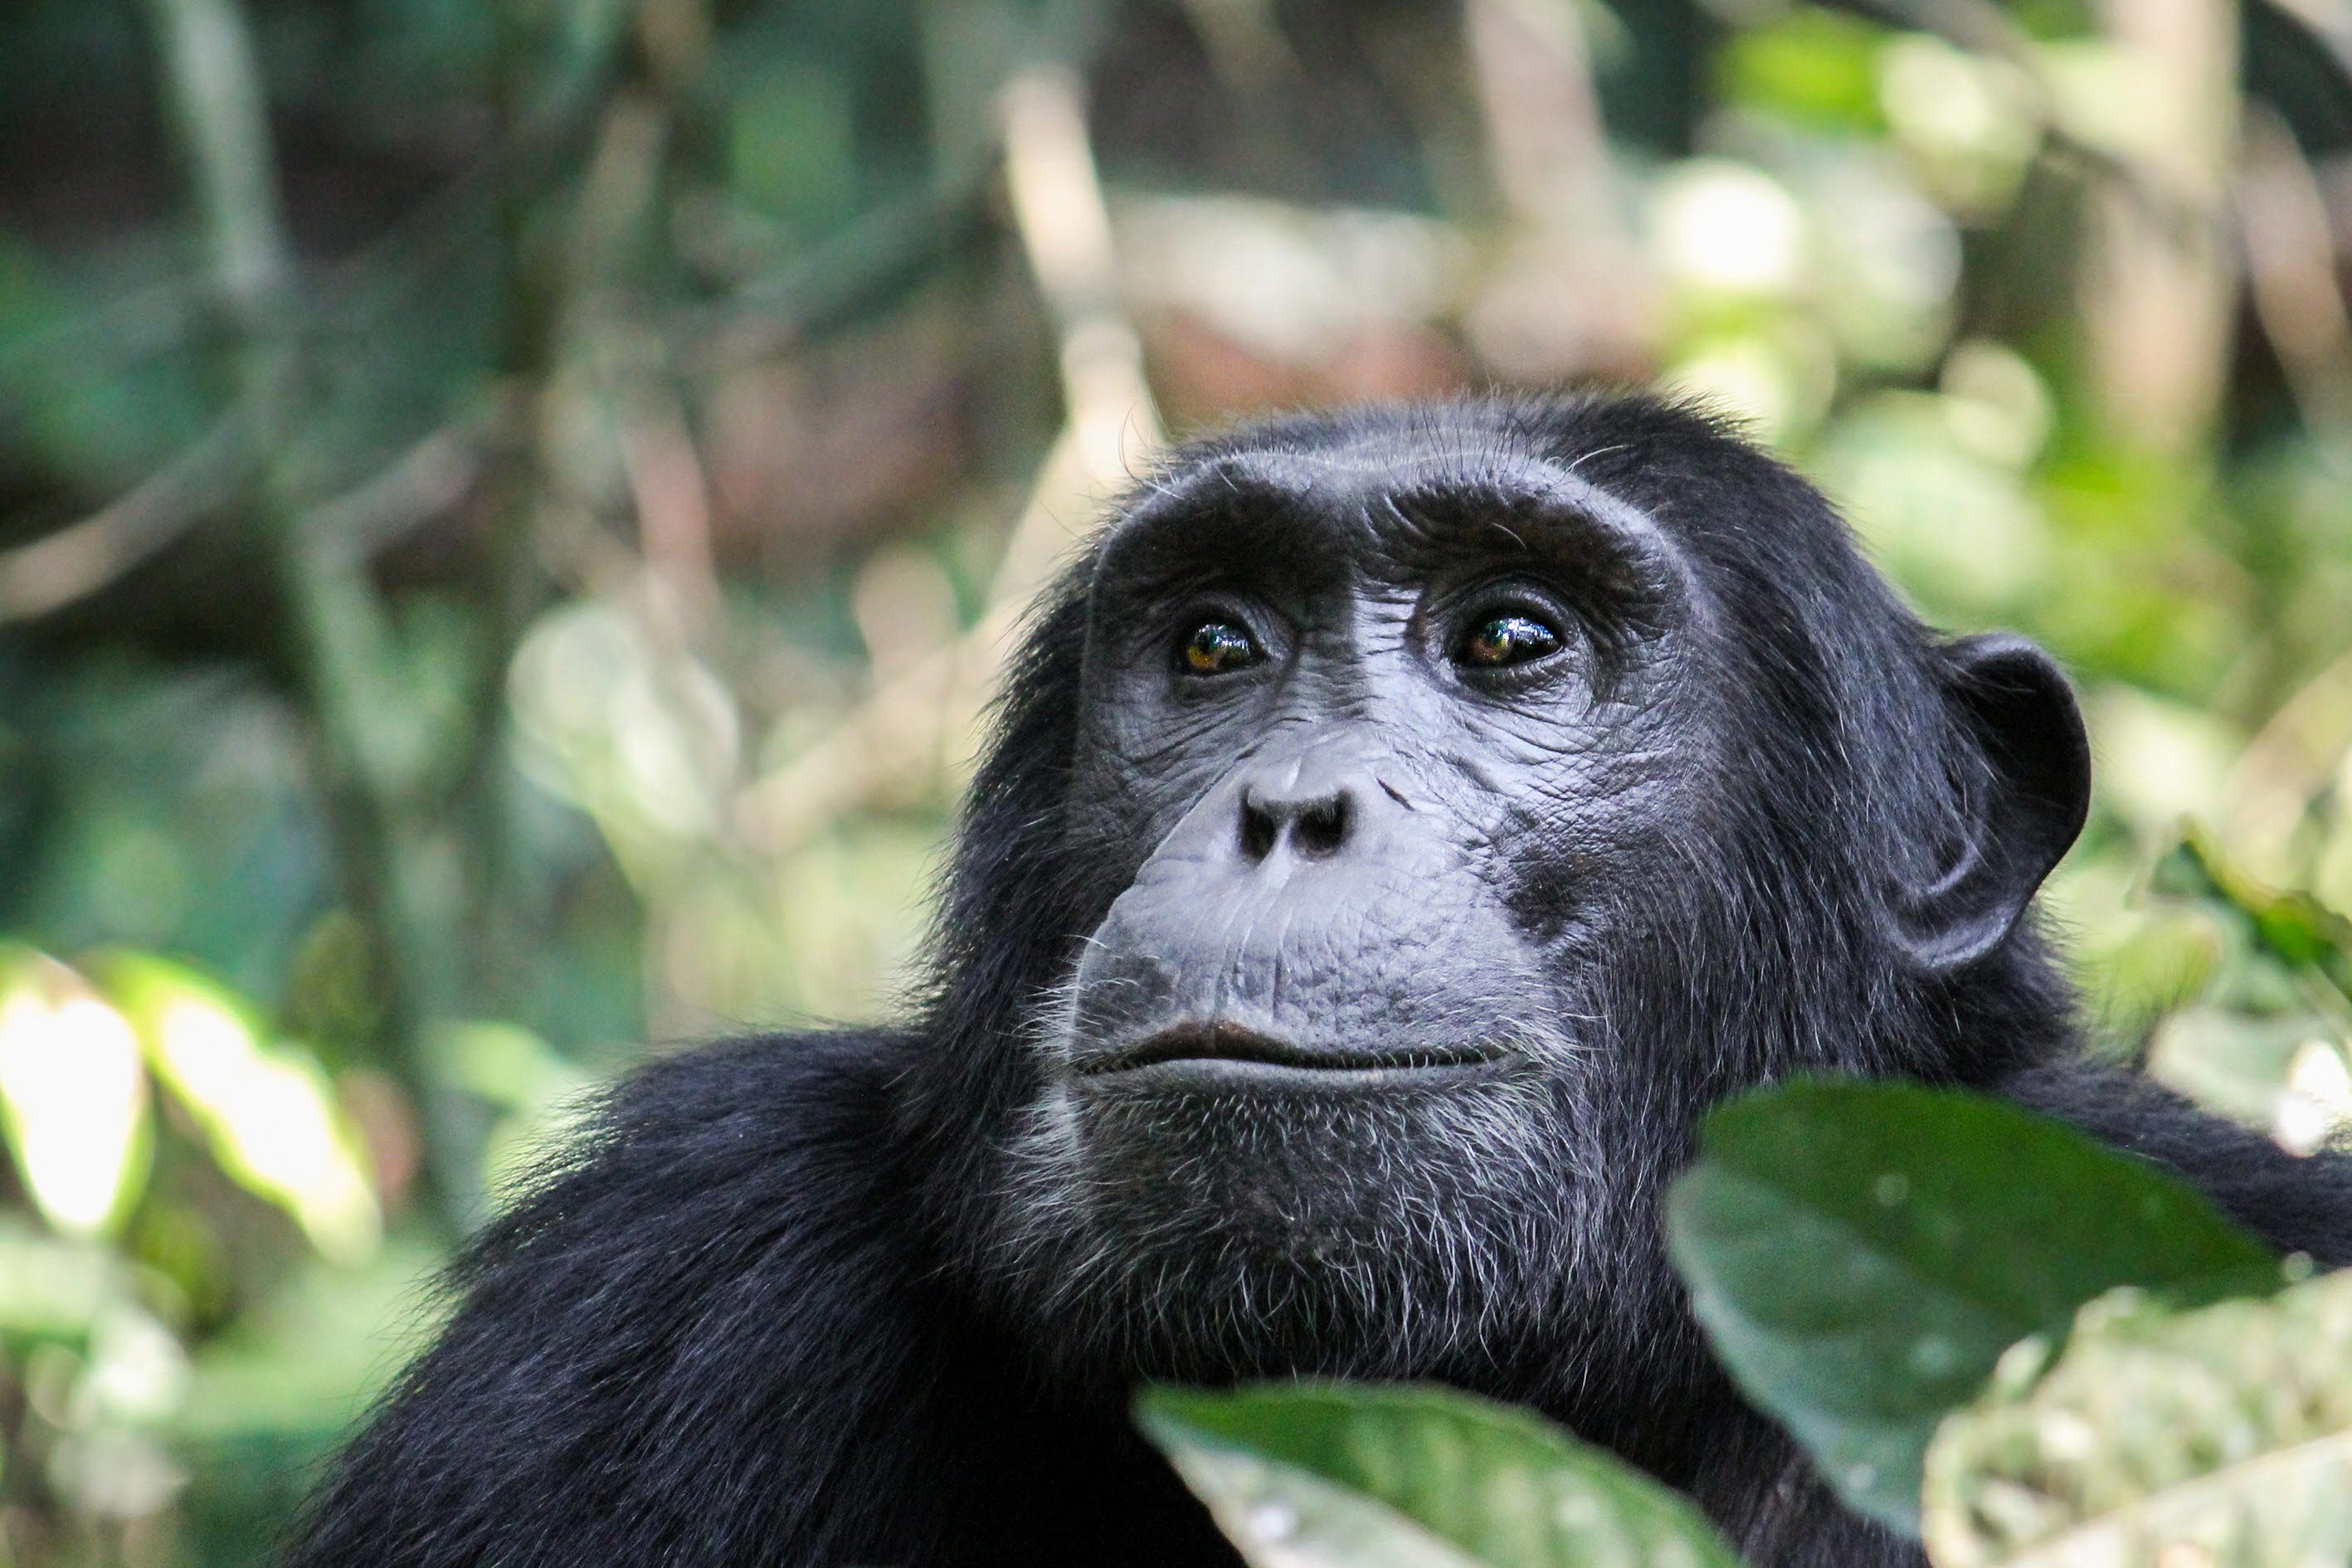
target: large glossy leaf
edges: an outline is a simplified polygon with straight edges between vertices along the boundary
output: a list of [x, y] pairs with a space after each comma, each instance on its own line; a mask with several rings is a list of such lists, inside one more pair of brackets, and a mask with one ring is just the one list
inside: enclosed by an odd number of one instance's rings
[[1916, 1535], [1923, 1453], [1938, 1420], [1978, 1393], [2004, 1350], [2033, 1333], [2063, 1334], [2080, 1305], [2119, 1285], [2141, 1285], [2189, 1304], [2267, 1289], [2279, 1281], [2275, 1259], [2183, 1183], [2154, 1164], [2111, 1152], [2074, 1130], [1986, 1097], [1908, 1084], [1812, 1079], [1762, 1090], [1717, 1109], [1702, 1127], [1700, 1156], [1671, 1193], [1669, 1248], [1716, 1351], [1744, 1390], [1804, 1443], [1832, 1483], [1853, 1506]]
[[1527, 1413], [1441, 1389], [1307, 1384], [1259, 1385], [1223, 1394], [1153, 1390], [1139, 1403], [1139, 1419], [1251, 1563], [1261, 1568], [1299, 1568], [1328, 1563], [1403, 1568], [1731, 1568], [1737, 1560], [1691, 1504], [1665, 1488]]
[[2265, 1300], [2232, 1301], [2181, 1315], [2154, 1306], [2138, 1291], [2124, 1290], [2086, 1307], [2066, 1352], [2036, 1381], [2037, 1362], [1999, 1377], [1985, 1398], [1943, 1423], [1927, 1456], [1925, 1532], [1937, 1568], [2173, 1568], [2177, 1564], [2228, 1564], [2231, 1568], [2331, 1568], [2352, 1560], [2352, 1271], [2299, 1285]]

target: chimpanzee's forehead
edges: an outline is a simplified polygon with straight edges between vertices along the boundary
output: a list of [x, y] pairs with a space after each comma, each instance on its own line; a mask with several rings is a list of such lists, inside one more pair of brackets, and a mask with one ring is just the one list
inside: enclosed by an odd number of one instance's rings
[[1143, 565], [1175, 555], [1211, 556], [1223, 550], [1263, 549], [1272, 536], [1287, 551], [1346, 555], [1412, 553], [1496, 532], [1529, 550], [1543, 542], [1580, 553], [1595, 551], [1643, 563], [1672, 576], [1676, 550], [1647, 512], [1576, 473], [1571, 460], [1444, 426], [1391, 426], [1311, 443], [1272, 438], [1196, 453], [1174, 464], [1112, 526], [1104, 549], [1106, 563]]
[[1296, 459], [1304, 470], [1317, 465], [1327, 477], [1349, 472], [1374, 477], [1412, 472], [1429, 477], [1477, 474], [1496, 462], [1543, 458], [1572, 463], [1578, 455], [1574, 430], [1507, 418], [1499, 409], [1475, 405], [1410, 405], [1367, 410], [1346, 417], [1281, 421], [1244, 427], [1213, 442], [1177, 452], [1170, 468], [1177, 472], [1223, 458], [1249, 456], [1264, 460]]

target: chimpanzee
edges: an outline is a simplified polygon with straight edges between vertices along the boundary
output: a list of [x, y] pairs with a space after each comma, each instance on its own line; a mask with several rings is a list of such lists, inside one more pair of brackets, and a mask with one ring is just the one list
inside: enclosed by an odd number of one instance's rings
[[1641, 396], [1469, 401], [1280, 418], [1180, 449], [1147, 478], [1036, 609], [1011, 673], [947, 873], [925, 991], [894, 1027], [739, 1040], [657, 1061], [609, 1095], [589, 1135], [479, 1239], [456, 1274], [463, 1305], [344, 1455], [305, 1521], [292, 1563], [407, 1568], [798, 1564], [1231, 1564], [1236, 1559], [1127, 1416], [1137, 1384], [1303, 1373], [1441, 1381], [1536, 1408], [1694, 1494], [1753, 1563], [1866, 1568], [1919, 1563], [1916, 1549], [1844, 1510], [1713, 1364], [1662, 1254], [1659, 1202], [1704, 1107], [1745, 1086], [1806, 1070], [1909, 1077], [1995, 1090], [2176, 1166], [2272, 1239], [2333, 1263], [2352, 1256], [2352, 1178], [2339, 1161], [2298, 1162], [2144, 1083], [2080, 1060], [2071, 994], [2028, 907], [2085, 816], [2089, 752], [2073, 700], [2050, 658], [2015, 637], [1938, 637], [1899, 605], [1818, 493], [1700, 410]]

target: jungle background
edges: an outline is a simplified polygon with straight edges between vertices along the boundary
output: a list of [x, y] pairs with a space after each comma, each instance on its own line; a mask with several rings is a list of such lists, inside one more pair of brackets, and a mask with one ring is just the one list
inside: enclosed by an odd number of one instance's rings
[[1733, 410], [1840, 500], [1876, 559], [1937, 623], [2030, 632], [2076, 677], [2100, 763], [2093, 825], [2051, 886], [2104, 1046], [2304, 1150], [2352, 1113], [2352, 3], [2220, 0], [13, 0], [0, 14], [0, 1566], [257, 1563], [314, 1461], [432, 1321], [424, 1281], [580, 1092], [641, 1057], [727, 1030], [886, 1013], [923, 937], [925, 891], [1018, 608], [1159, 442], [1243, 411], [1504, 385], [1661, 378]]

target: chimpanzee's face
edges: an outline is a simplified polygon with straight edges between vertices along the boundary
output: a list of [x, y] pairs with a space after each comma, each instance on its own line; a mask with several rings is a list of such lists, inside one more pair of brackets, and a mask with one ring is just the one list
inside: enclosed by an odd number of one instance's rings
[[1313, 1313], [1431, 1288], [1452, 1289], [1573, 1247], [1592, 1145], [1577, 1111], [1604, 1045], [1610, 968], [1658, 934], [1643, 927], [1643, 881], [1664, 876], [1703, 811], [1713, 740], [1693, 644], [1701, 605], [1675, 548], [1643, 515], [1550, 463], [1383, 452], [1243, 453], [1199, 468], [1123, 519], [1101, 549], [1093, 580], [1069, 829], [1072, 854], [1121, 887], [1036, 1036], [1046, 1087], [1021, 1137], [1026, 1205], [1040, 1225], [1084, 1224], [1132, 1267], [1166, 1247], [1170, 1283], [1209, 1271], [1279, 1320], [1288, 1300]]

